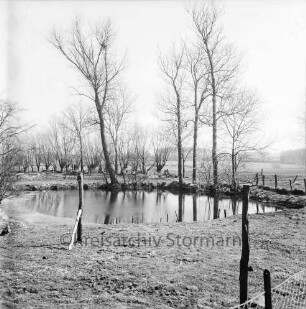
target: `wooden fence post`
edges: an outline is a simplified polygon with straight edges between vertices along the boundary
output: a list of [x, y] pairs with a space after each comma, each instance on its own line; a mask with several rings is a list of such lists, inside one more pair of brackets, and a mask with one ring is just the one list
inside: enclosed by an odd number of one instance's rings
[[265, 309], [272, 309], [272, 303], [271, 290], [271, 286], [270, 273], [266, 268], [264, 271], [264, 281], [265, 299]]
[[259, 178], [259, 174], [257, 172], [256, 174], [256, 186], [258, 186]]
[[82, 209], [79, 209], [77, 213], [77, 216], [73, 231], [70, 244], [68, 248], [68, 250], [71, 250], [75, 239], [75, 235], [77, 231], [79, 221], [82, 213]]
[[292, 182], [293, 181], [289, 180], [289, 183], [291, 191], [292, 191]]
[[265, 185], [265, 175], [262, 175], [262, 183], [264, 187]]
[[240, 284], [240, 304], [244, 303], [247, 299], [248, 291], [248, 275], [249, 249], [249, 244], [248, 233], [249, 229], [248, 214], [248, 208], [249, 192], [250, 188], [247, 184], [243, 186], [242, 197], [243, 202], [242, 217], [242, 250], [240, 264], [240, 274], [239, 278]]
[[275, 173], [275, 188], [276, 190], [278, 185], [277, 180], [277, 175]]
[[304, 184], [305, 194], [306, 196], [306, 179], [304, 179]]
[[[79, 190], [79, 205], [78, 209], [81, 210], [82, 210], [84, 203], [84, 197], [83, 180], [83, 172], [79, 172], [77, 178]], [[77, 233], [77, 240], [78, 242], [82, 242], [82, 217], [81, 215], [78, 222]]]

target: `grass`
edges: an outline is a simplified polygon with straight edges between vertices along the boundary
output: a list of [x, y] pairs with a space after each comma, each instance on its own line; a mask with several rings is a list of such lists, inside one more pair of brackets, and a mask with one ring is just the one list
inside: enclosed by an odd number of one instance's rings
[[[206, 237], [223, 238], [240, 235], [241, 223], [240, 216], [210, 221], [204, 223], [136, 224], [100, 225], [88, 224], [84, 225], [84, 235], [88, 237], [87, 246], [78, 244], [70, 251], [66, 250], [68, 245], [60, 242], [62, 235], [70, 236], [73, 226], [73, 220], [64, 219], [52, 220], [41, 214], [41, 220], [35, 224], [27, 222], [15, 206], [10, 212], [12, 232], [6, 236], [0, 238], [1, 253], [0, 262], [0, 278], [1, 308], [147, 308], [151, 309], [190, 308], [228, 308], [239, 303], [239, 263], [241, 251], [240, 246], [168, 246], [167, 233], [189, 237]], [[249, 272], [249, 297], [255, 296], [263, 291], [263, 269], [271, 270], [272, 286], [276, 286], [293, 274], [301, 270], [305, 265], [305, 245], [303, 234], [306, 223], [304, 210], [291, 210], [265, 214], [250, 215], [250, 263], [254, 271]], [[160, 246], [136, 245], [103, 246], [98, 242], [89, 241], [102, 236], [119, 237], [135, 237], [139, 234], [146, 237], [161, 237]]]

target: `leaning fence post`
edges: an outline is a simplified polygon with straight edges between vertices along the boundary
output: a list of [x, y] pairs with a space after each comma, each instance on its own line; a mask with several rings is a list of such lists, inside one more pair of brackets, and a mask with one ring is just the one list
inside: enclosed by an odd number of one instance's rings
[[276, 190], [278, 185], [277, 180], [277, 175], [275, 173], [275, 188]]
[[271, 288], [271, 284], [270, 273], [266, 268], [264, 271], [264, 281], [265, 299], [265, 309], [272, 309], [272, 305]]
[[[79, 172], [77, 178], [79, 190], [79, 205], [78, 209], [81, 210], [82, 210], [84, 203], [84, 197], [83, 180], [83, 172]], [[80, 218], [78, 222], [77, 233], [77, 241], [80, 242], [82, 241], [82, 218], [80, 215]]]
[[248, 289], [248, 273], [249, 251], [249, 247], [248, 232], [249, 228], [248, 215], [248, 206], [249, 192], [250, 188], [247, 184], [243, 186], [242, 197], [243, 202], [242, 215], [242, 250], [240, 264], [240, 274], [239, 278], [240, 286], [240, 304], [244, 303], [247, 299]]
[[290, 180], [289, 179], [289, 183], [291, 191], [293, 190], [292, 187], [292, 181]]

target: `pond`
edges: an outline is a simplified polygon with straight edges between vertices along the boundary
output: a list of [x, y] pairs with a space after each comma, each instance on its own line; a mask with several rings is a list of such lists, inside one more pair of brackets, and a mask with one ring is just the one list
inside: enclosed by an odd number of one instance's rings
[[[85, 191], [84, 196], [83, 221], [102, 224], [133, 223], [177, 222], [182, 222], [203, 221], [226, 217], [242, 213], [242, 200], [227, 198], [214, 198], [204, 195], [200, 196], [196, 195], [178, 194], [176, 195], [169, 192], [163, 192], [155, 191], [151, 192], [135, 191], [118, 192], [94, 191]], [[78, 207], [78, 191], [50, 191], [34, 192], [10, 199], [6, 199], [1, 203], [6, 207], [16, 206], [21, 207], [32, 213], [39, 213], [57, 217], [75, 218]], [[258, 202], [250, 201], [248, 214], [277, 211], [277, 207], [267, 207]]]

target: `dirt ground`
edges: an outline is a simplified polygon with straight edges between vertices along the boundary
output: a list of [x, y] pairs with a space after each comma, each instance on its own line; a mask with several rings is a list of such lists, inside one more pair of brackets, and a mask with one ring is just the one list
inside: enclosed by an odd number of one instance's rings
[[[241, 217], [237, 216], [198, 223], [97, 225], [91, 224], [83, 224], [83, 243], [75, 245], [71, 251], [67, 250], [74, 221], [69, 219], [53, 218], [41, 214], [33, 223], [30, 215], [20, 211], [17, 206], [10, 210], [4, 209], [8, 214], [11, 222], [11, 233], [0, 237], [1, 256], [0, 279], [1, 308], [174, 308], [226, 308], [239, 303], [239, 265], [241, 249], [237, 240], [241, 232]], [[249, 215], [250, 227], [250, 265], [254, 271], [249, 271], [249, 297], [254, 296], [263, 291], [263, 271], [266, 267], [271, 271], [272, 287], [305, 267], [305, 213], [303, 209], [253, 215]]]

